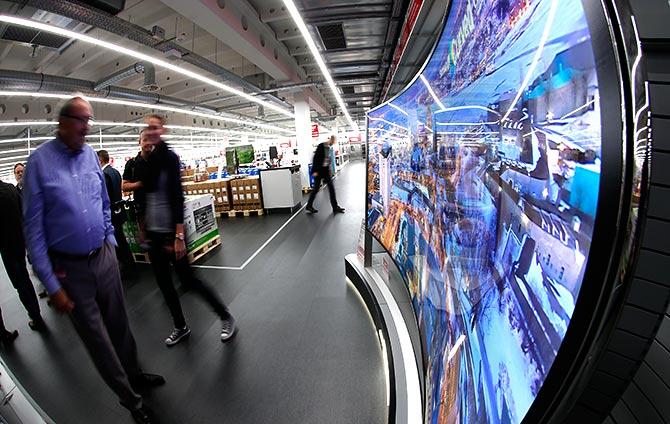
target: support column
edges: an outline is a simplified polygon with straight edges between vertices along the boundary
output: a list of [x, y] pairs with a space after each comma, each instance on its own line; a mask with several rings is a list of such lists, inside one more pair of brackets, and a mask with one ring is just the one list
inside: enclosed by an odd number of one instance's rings
[[294, 109], [296, 134], [295, 136], [298, 150], [298, 154], [301, 171], [302, 188], [307, 188], [310, 186], [309, 179], [309, 165], [312, 159], [312, 147], [311, 124], [310, 108], [308, 100], [303, 94], [296, 94], [295, 98]]

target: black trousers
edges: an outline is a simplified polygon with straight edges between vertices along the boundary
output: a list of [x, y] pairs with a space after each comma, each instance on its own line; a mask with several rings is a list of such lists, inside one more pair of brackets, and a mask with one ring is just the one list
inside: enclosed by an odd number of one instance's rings
[[331, 207], [335, 210], [338, 206], [335, 190], [333, 185], [332, 178], [328, 169], [325, 169], [317, 173], [317, 176], [314, 177], [314, 185], [308, 201], [307, 207], [312, 207], [315, 197], [321, 186], [322, 180], [328, 187], [329, 192]]
[[125, 236], [123, 232], [123, 222], [113, 222], [115, 236], [118, 246], [116, 249], [116, 254], [119, 261], [125, 268], [134, 268], [135, 266], [134, 260], [131, 253], [129, 245]]
[[183, 328], [186, 324], [176, 287], [173, 285], [169, 263], [173, 265], [176, 273], [183, 287], [195, 291], [223, 320], [230, 316], [229, 311], [218, 295], [212, 288], [196, 277], [189, 263], [186, 255], [177, 261], [174, 252], [170, 252], [165, 248], [172, 248], [174, 244], [174, 234], [147, 233], [150, 243], [149, 255], [157, 282], [172, 316], [176, 328]]
[[7, 273], [12, 284], [18, 293], [21, 302], [25, 308], [31, 320], [40, 320], [41, 318], [39, 303], [31, 280], [28, 273], [25, 257], [25, 250], [16, 248], [18, 249], [8, 249], [2, 250], [1, 255]]

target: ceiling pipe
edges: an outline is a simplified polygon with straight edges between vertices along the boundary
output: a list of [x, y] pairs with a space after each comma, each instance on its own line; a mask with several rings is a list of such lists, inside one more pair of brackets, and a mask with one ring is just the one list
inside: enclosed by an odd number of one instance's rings
[[[24, 91], [30, 93], [44, 92], [67, 93], [79, 93], [86, 96], [136, 101], [149, 104], [158, 104], [177, 107], [209, 114], [217, 114], [217, 110], [199, 105], [180, 99], [168, 96], [164, 96], [154, 93], [145, 93], [140, 91], [114, 86], [107, 86], [101, 90], [95, 91], [95, 83], [90, 81], [44, 74], [5, 70], [0, 70], [0, 90], [13, 91]], [[248, 119], [247, 116], [232, 114], [219, 114], [223, 116], [233, 117], [239, 119]]]
[[[149, 31], [144, 28], [105, 12], [91, 7], [82, 2], [74, 0], [65, 1], [59, 0], [9, 0], [14, 3], [18, 3], [60, 15], [81, 22], [117, 35], [125, 39], [129, 39], [163, 53], [171, 51], [177, 52], [182, 60], [238, 86], [251, 94], [259, 93], [261, 89], [238, 75], [182, 46], [171, 40], [159, 40]], [[262, 98], [284, 108], [288, 111], [293, 111], [292, 105], [270, 94], [262, 94]]]

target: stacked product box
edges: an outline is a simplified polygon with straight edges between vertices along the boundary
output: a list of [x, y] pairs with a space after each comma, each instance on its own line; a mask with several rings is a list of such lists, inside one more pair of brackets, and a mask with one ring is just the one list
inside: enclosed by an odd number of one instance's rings
[[216, 219], [214, 207], [214, 196], [210, 194], [203, 195], [186, 195], [184, 205], [184, 232], [186, 237], [189, 260], [192, 262], [208, 251], [210, 247], [220, 244], [220, 234]]
[[232, 209], [237, 211], [248, 210], [259, 210], [263, 208], [260, 184], [260, 180], [258, 176], [254, 176], [238, 179], [230, 179], [230, 192], [232, 203]]
[[229, 211], [231, 209], [228, 183], [228, 179], [218, 179], [216, 180], [209, 180], [201, 182], [188, 182], [182, 184], [183, 190], [185, 194], [190, 196], [210, 194], [214, 197], [214, 202], [215, 210], [217, 213]]

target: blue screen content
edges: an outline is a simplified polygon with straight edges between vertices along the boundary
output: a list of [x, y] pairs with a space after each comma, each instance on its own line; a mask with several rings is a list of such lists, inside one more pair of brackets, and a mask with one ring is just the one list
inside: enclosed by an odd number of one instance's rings
[[425, 421], [431, 423], [521, 423], [542, 386], [566, 334], [582, 284], [593, 233], [601, 166], [601, 121], [596, 66], [585, 12], [581, 0], [452, 0], [442, 34], [429, 60], [417, 78], [399, 95], [368, 113], [368, 150], [367, 227], [393, 257], [409, 289], [424, 345], [426, 393]]

